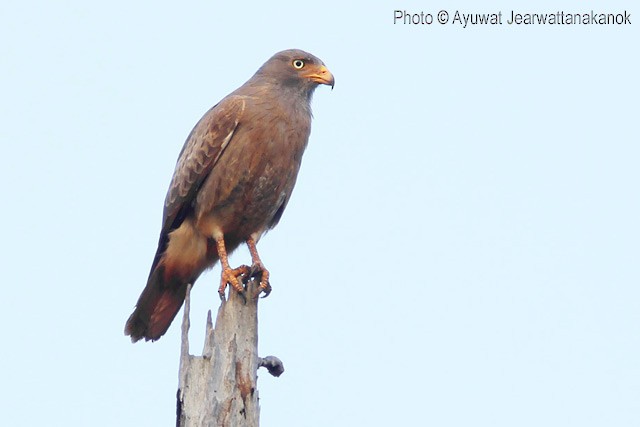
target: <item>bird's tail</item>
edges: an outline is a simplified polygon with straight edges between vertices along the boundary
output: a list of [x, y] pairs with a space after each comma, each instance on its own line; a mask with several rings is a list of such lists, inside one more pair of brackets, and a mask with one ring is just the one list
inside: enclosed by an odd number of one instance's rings
[[146, 341], [159, 339], [167, 330], [183, 304], [185, 298], [187, 285], [194, 282], [203, 271], [217, 260], [217, 251], [208, 243], [206, 238], [198, 233], [189, 221], [185, 221], [178, 229], [174, 230], [165, 238], [161, 238], [158, 250], [145, 288], [139, 298], [134, 311], [127, 321], [125, 327], [125, 335], [129, 335], [133, 343], [144, 338]]
[[149, 278], [147, 285], [141, 295], [134, 311], [126, 322], [125, 334], [131, 337], [132, 343], [144, 338], [146, 341], [159, 339], [167, 330], [184, 302], [186, 291], [187, 283], [165, 283], [164, 267], [160, 264], [154, 268]]

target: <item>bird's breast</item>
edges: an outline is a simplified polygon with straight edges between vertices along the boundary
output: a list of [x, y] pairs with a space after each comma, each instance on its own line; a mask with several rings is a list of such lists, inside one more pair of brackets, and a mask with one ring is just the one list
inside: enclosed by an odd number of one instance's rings
[[245, 239], [252, 234], [266, 231], [278, 211], [288, 199], [294, 187], [303, 154], [308, 140], [310, 128], [307, 121], [293, 123], [288, 120], [262, 116], [260, 120], [255, 120], [249, 125], [240, 124], [234, 136], [220, 157], [202, 186], [196, 199], [195, 212], [202, 232], [210, 236], [220, 233], [235, 236], [239, 239]]

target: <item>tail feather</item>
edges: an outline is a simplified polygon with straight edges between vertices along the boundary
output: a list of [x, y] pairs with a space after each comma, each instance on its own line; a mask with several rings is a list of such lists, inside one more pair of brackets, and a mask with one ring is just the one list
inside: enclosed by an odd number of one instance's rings
[[214, 245], [210, 244], [207, 238], [194, 227], [192, 219], [185, 219], [177, 229], [173, 229], [168, 235], [162, 234], [146, 286], [139, 298], [134, 311], [126, 323], [125, 335], [130, 335], [133, 343], [144, 338], [146, 341], [159, 339], [167, 330], [180, 309], [185, 299], [187, 283], [193, 284], [200, 274], [208, 267], [212, 266], [217, 261], [217, 252]]
[[134, 311], [126, 322], [125, 334], [131, 337], [132, 342], [136, 342], [142, 339], [155, 341], [165, 334], [181, 307], [185, 298], [187, 283], [164, 283], [163, 265], [159, 264], [150, 276], [147, 285], [139, 299]]

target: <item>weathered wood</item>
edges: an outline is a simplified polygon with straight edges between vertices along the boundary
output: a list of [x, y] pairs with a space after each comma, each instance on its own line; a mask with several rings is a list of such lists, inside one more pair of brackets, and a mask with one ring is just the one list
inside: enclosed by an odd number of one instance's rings
[[[257, 297], [244, 297], [231, 289], [229, 299], [223, 302], [219, 308], [214, 329], [211, 318], [211, 310], [208, 314], [205, 343], [202, 356], [194, 356], [189, 354], [188, 332], [189, 328], [190, 286], [186, 296], [182, 328], [182, 338], [177, 405], [177, 427], [209, 426], [234, 427], [257, 427], [259, 423], [259, 410], [257, 384], [257, 370], [259, 366], [265, 366], [271, 371], [282, 373], [278, 369], [284, 370], [279, 359], [270, 356], [264, 359], [258, 357], [257, 350], [258, 338]], [[258, 280], [252, 279], [247, 282], [246, 295], [257, 295]]]

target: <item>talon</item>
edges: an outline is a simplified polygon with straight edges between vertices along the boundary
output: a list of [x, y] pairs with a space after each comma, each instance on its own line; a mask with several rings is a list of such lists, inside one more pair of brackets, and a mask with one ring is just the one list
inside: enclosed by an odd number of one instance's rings
[[269, 281], [270, 274], [269, 272], [260, 261], [256, 261], [251, 267], [250, 273], [250, 277], [255, 278], [259, 277], [260, 279], [257, 296], [264, 292], [263, 298], [267, 297], [271, 292], [272, 288]]
[[272, 288], [268, 281], [264, 283], [261, 280], [259, 287], [258, 295], [262, 292], [265, 294], [260, 298], [266, 298], [271, 293], [272, 289]]
[[260, 293], [264, 293], [263, 298], [267, 297], [271, 292], [272, 288], [269, 282], [269, 272], [264, 266], [259, 256], [257, 251], [255, 238], [252, 235], [246, 242], [252, 257], [252, 264], [250, 272], [250, 277], [256, 277], [260, 276], [260, 281], [256, 297], [260, 295]]
[[244, 294], [244, 287], [239, 279], [243, 276], [248, 276], [251, 271], [249, 267], [245, 265], [241, 265], [240, 267], [234, 269], [228, 268], [223, 268], [221, 275], [221, 283], [218, 292], [223, 302], [225, 298], [225, 292], [227, 285], [231, 286], [234, 289], [240, 294]]

